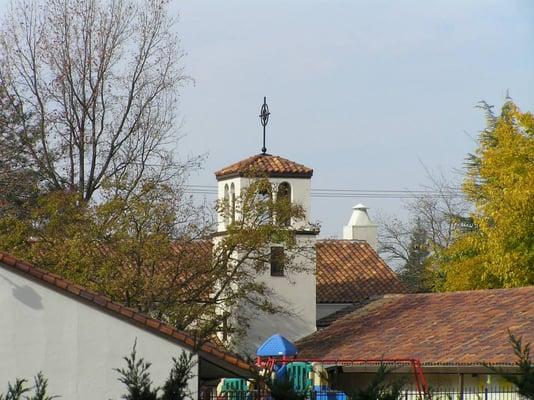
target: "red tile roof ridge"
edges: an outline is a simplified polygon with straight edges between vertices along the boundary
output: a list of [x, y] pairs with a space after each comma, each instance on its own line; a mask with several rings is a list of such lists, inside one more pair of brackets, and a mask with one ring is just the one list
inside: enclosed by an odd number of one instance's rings
[[227, 178], [233, 176], [242, 176], [247, 173], [265, 173], [270, 176], [293, 176], [306, 178], [310, 178], [313, 174], [313, 169], [280, 156], [268, 154], [257, 154], [244, 159], [222, 168], [215, 172], [216, 179], [223, 178]]
[[481, 365], [485, 363], [495, 365], [511, 365], [515, 359], [508, 338], [508, 329], [530, 342], [534, 342], [534, 304], [531, 300], [534, 295], [534, 285], [515, 288], [485, 289], [466, 291], [431, 293], [386, 294], [367, 304], [355, 305], [328, 326], [296, 342], [302, 357], [317, 358], [353, 358], [372, 359], [377, 357], [396, 358], [417, 358], [425, 365]]
[[426, 297], [430, 296], [434, 297], [443, 296], [458, 296], [467, 294], [474, 295], [480, 295], [484, 293], [490, 292], [494, 294], [501, 292], [514, 292], [522, 290], [528, 291], [534, 289], [534, 285], [530, 285], [528, 286], [515, 287], [507, 288], [491, 288], [493, 289], [484, 288], [468, 290], [455, 291], [435, 292], [427, 292], [405, 293], [389, 293], [381, 295], [374, 296], [370, 296], [369, 299], [372, 300], [386, 299], [395, 298], [399, 298], [407, 296], [412, 297]]
[[[395, 294], [391, 294], [393, 296], [434, 296], [447, 295], [445, 296], [454, 295], [459, 295], [468, 293], [471, 294], [481, 294], [485, 292], [489, 292], [493, 293], [511, 291], [530, 290], [534, 289], [534, 285], [528, 285], [526, 286], [515, 287], [503, 288], [483, 288], [467, 290], [450, 291], [438, 292], [419, 292], [415, 293]], [[390, 294], [387, 294], [383, 296], [389, 296]]]
[[350, 243], [367, 243], [367, 241], [362, 239], [348, 239], [330, 238], [322, 238], [324, 239], [319, 239], [318, 238], [317, 243], [327, 242], [331, 242]]
[[[0, 263], [14, 269], [19, 273], [27, 275], [45, 285], [53, 288], [67, 295], [74, 296], [80, 301], [88, 303], [103, 311], [122, 319], [127, 319], [130, 323], [179, 342], [188, 347], [193, 348], [196, 341], [192, 336], [185, 332], [177, 329], [163, 321], [157, 320], [132, 308], [123, 305], [95, 292], [88, 290], [57, 275], [45, 270], [25, 261], [20, 260], [6, 252], [0, 251]], [[208, 353], [243, 370], [252, 371], [254, 367], [234, 354], [231, 353], [210, 342], [201, 343], [198, 349], [201, 352]]]

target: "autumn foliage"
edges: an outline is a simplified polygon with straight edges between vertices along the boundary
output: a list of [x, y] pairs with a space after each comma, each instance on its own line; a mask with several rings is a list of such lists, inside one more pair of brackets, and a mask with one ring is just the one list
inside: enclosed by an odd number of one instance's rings
[[497, 116], [492, 112], [491, 107], [484, 105], [487, 114], [488, 126], [480, 135], [478, 141], [479, 145], [475, 153], [469, 157], [463, 189], [473, 206], [469, 223], [456, 233], [456, 237], [452, 244], [437, 255], [442, 279], [437, 286], [444, 290], [465, 290], [472, 289], [525, 286], [534, 284], [534, 116], [528, 112], [523, 112], [511, 101], [507, 101], [502, 108], [501, 114]]

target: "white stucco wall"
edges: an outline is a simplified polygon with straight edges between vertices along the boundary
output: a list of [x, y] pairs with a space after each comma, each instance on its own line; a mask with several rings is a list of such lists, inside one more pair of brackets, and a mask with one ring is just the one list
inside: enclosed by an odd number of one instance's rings
[[[311, 206], [310, 202], [311, 182], [310, 178], [268, 178], [273, 187], [273, 195], [276, 196], [276, 190], [279, 184], [283, 182], [289, 183], [291, 187], [291, 199], [292, 203], [302, 206], [305, 212], [305, 221], [310, 221], [311, 217], [310, 210]], [[250, 184], [251, 178], [236, 177], [234, 178], [218, 181], [218, 200], [224, 200], [225, 191], [225, 187], [227, 184], [229, 192], [232, 185], [234, 185], [236, 198], [240, 195], [241, 191], [245, 189]], [[225, 225], [223, 217], [219, 214], [218, 219], [218, 231], [221, 232], [225, 230]], [[299, 226], [294, 226], [297, 230], [307, 224], [303, 221]]]
[[[291, 313], [290, 315], [282, 314], [275, 315], [253, 312], [247, 335], [237, 344], [236, 348], [241, 354], [254, 355], [257, 347], [273, 334], [277, 333], [281, 334], [291, 341], [295, 341], [316, 331], [316, 287], [315, 262], [309, 258], [310, 254], [298, 256], [294, 261], [298, 263], [306, 263], [309, 269], [298, 273], [287, 274], [281, 277], [270, 275], [270, 268], [259, 279], [275, 294], [271, 299], [274, 303], [279, 304]], [[298, 237], [299, 245], [314, 252], [315, 238], [307, 236]]]
[[[49, 380], [50, 394], [61, 395], [62, 399], [96, 400], [119, 399], [125, 392], [123, 385], [117, 381], [118, 374], [112, 369], [125, 367], [123, 357], [129, 354], [137, 338], [137, 354], [152, 363], [151, 375], [156, 386], [161, 385], [168, 375], [172, 364], [171, 358], [180, 355], [182, 348], [177, 344], [97, 309], [6, 269], [0, 265], [0, 392], [5, 389], [8, 381], [13, 382], [17, 377], [30, 379], [41, 370]], [[195, 378], [191, 380], [190, 387], [196, 399], [197, 383], [197, 367], [195, 367]]]
[[342, 303], [318, 303], [316, 306], [316, 314], [317, 320], [318, 320], [336, 312], [346, 307], [350, 306], [350, 304]]
[[[293, 260], [300, 265], [306, 265], [308, 271], [296, 273], [284, 277], [270, 276], [270, 267], [259, 277], [259, 281], [264, 282], [273, 294], [271, 301], [280, 305], [291, 314], [290, 315], [282, 314], [278, 315], [264, 314], [252, 309], [237, 309], [232, 312], [241, 312], [251, 317], [250, 324], [246, 337], [234, 342], [235, 349], [242, 354], [253, 355], [260, 344], [274, 333], [279, 333], [293, 341], [314, 332], [316, 328], [316, 304], [315, 235], [297, 235], [298, 246], [307, 249], [304, 253]], [[269, 177], [273, 190], [273, 195], [276, 199], [277, 187], [283, 182], [289, 183], [291, 190], [291, 202], [304, 208], [305, 219], [297, 223], [293, 222], [292, 229], [305, 231], [311, 218], [311, 206], [310, 202], [311, 178], [283, 178]], [[250, 184], [251, 178], [236, 177], [218, 181], [218, 199], [223, 201], [225, 194], [225, 186], [228, 185], [228, 193], [233, 183], [237, 197]], [[218, 231], [223, 233], [226, 229], [224, 219], [219, 215]], [[215, 237], [214, 242], [222, 239]]]

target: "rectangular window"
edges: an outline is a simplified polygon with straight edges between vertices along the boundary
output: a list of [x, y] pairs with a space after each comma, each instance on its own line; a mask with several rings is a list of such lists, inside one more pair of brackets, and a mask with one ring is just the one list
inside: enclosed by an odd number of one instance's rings
[[271, 272], [271, 276], [284, 276], [284, 263], [285, 259], [284, 252], [284, 248], [280, 246], [271, 246], [270, 258]]

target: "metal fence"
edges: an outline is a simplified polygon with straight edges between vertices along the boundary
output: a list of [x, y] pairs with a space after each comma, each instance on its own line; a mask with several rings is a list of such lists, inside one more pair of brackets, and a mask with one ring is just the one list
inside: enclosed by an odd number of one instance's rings
[[[458, 388], [445, 387], [447, 388], [431, 388], [430, 399], [433, 400], [526, 400], [513, 389], [508, 389], [497, 386], [484, 388], [476, 387], [464, 387], [462, 391]], [[198, 398], [202, 400], [272, 400], [270, 393], [263, 391], [230, 391], [218, 395], [214, 389], [203, 392]], [[350, 396], [347, 396], [340, 392], [332, 390], [333, 391], [311, 391], [305, 393], [308, 400], [350, 400]], [[411, 388], [402, 391], [401, 400], [422, 400], [416, 390]]]
[[[520, 396], [514, 388], [504, 388], [500, 386], [484, 387], [475, 387], [467, 386], [462, 389], [451, 387], [440, 388], [440, 387], [431, 388], [430, 396], [432, 400], [524, 400], [522, 396]], [[403, 400], [417, 400], [419, 397], [417, 391], [411, 390], [405, 390], [403, 393]]]

